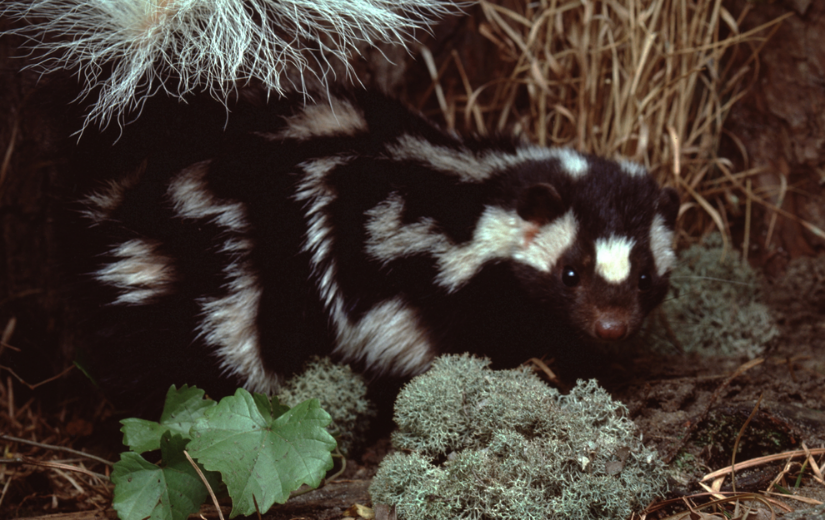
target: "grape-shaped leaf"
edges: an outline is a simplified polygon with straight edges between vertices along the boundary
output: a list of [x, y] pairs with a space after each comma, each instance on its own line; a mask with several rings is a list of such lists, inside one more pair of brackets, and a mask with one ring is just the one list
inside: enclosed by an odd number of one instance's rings
[[161, 436], [168, 430], [179, 434], [185, 439], [190, 439], [189, 429], [198, 418], [202, 417], [205, 410], [215, 406], [215, 402], [209, 399], [203, 399], [204, 391], [197, 388], [184, 385], [178, 390], [173, 384], [168, 391], [160, 423], [136, 418], [128, 418], [121, 421], [123, 425], [121, 429], [124, 435], [123, 443], [133, 451], [139, 453], [159, 449]]
[[277, 396], [272, 397], [271, 399], [265, 395], [257, 393], [252, 394], [252, 397], [262, 416], [267, 417], [271, 416], [274, 419], [276, 419], [291, 409], [290, 407], [280, 403], [279, 397]]
[[[221, 473], [233, 502], [232, 518], [238, 514], [250, 515], [256, 512], [256, 504], [262, 514], [275, 503], [284, 503], [289, 497], [289, 493], [304, 484], [316, 488], [325, 474], [333, 465], [330, 452], [336, 445], [334, 438], [324, 429], [332, 420], [315, 399], [306, 401], [283, 413], [284, 408], [274, 397], [271, 402], [240, 388], [233, 396], [225, 398], [194, 424], [191, 430], [192, 438], [188, 447], [189, 453], [206, 468]], [[273, 412], [281, 415], [275, 418]]]
[[[115, 486], [113, 506], [121, 520], [141, 520], [147, 518], [155, 520], [185, 520], [189, 515], [197, 512], [207, 496], [208, 492], [201, 479], [183, 453], [187, 441], [180, 436], [167, 431], [162, 436], [160, 444], [163, 461], [161, 467], [150, 463], [137, 453], [126, 452], [121, 455], [121, 460], [115, 464], [111, 479]], [[205, 471], [205, 475], [213, 488], [219, 485], [219, 474]]]
[[121, 431], [124, 435], [123, 440], [123, 444], [129, 447], [130, 450], [136, 453], [142, 453], [154, 450], [159, 449], [161, 436], [170, 429], [169, 428], [156, 422], [135, 418], [128, 418], [120, 421], [122, 425]]

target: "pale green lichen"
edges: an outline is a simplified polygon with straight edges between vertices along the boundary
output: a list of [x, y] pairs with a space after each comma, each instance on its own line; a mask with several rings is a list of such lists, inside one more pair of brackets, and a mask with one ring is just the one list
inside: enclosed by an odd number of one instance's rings
[[311, 398], [318, 399], [323, 409], [329, 413], [333, 420], [330, 429], [338, 440], [339, 447], [343, 453], [351, 453], [360, 445], [369, 426], [370, 420], [375, 414], [375, 408], [367, 398], [367, 387], [363, 377], [355, 373], [346, 365], [335, 364], [326, 357], [309, 363], [304, 372], [287, 381], [282, 387], [279, 396], [281, 402], [291, 407]]
[[395, 448], [409, 451], [390, 455], [382, 463], [370, 489], [374, 502], [395, 505], [399, 519], [619, 519], [641, 509], [665, 490], [665, 470], [655, 451], [645, 448], [622, 404], [614, 402], [594, 381], [582, 382], [566, 397], [546, 385], [527, 370], [491, 371], [487, 361], [465, 356], [439, 357], [428, 372], [404, 387], [396, 404], [395, 418], [400, 430], [392, 437]]
[[678, 264], [671, 274], [671, 291], [660, 310], [667, 322], [667, 328], [662, 321], [661, 315], [655, 314], [649, 319], [641, 340], [658, 348], [672, 349], [675, 342], [686, 352], [725, 355], [742, 355], [752, 358], [760, 356], [779, 334], [775, 318], [767, 306], [761, 302], [762, 278], [734, 251], [723, 252], [721, 237], [715, 234], [706, 237], [703, 243], [692, 246], [680, 254]]

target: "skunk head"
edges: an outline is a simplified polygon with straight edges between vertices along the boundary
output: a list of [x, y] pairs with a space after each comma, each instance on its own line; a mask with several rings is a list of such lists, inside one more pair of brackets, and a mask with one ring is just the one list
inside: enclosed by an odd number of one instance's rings
[[[679, 204], [678, 195], [671, 188], [660, 188], [640, 166], [625, 162], [616, 162], [589, 156], [577, 156], [581, 163], [573, 165], [566, 161], [530, 164], [517, 174], [521, 180], [515, 198], [521, 229], [514, 256], [514, 270], [525, 291], [539, 302], [552, 307], [553, 313], [565, 316], [574, 329], [586, 336], [600, 340], [623, 340], [637, 332], [648, 313], [661, 303], [669, 288], [669, 273], [676, 258], [670, 245]], [[557, 174], [560, 163], [565, 175]]]

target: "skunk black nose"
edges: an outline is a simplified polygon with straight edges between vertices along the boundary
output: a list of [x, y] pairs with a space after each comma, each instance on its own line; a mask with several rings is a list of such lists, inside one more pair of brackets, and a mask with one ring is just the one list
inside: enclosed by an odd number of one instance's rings
[[628, 334], [628, 328], [627, 321], [613, 312], [608, 311], [601, 314], [597, 319], [595, 323], [595, 333], [598, 338], [606, 340], [618, 340], [626, 338]]

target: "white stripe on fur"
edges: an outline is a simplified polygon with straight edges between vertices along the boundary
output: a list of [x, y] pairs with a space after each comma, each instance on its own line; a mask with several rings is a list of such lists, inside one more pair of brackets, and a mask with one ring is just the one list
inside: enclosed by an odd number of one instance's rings
[[312, 274], [316, 281], [321, 298], [326, 308], [330, 309], [340, 290], [335, 282], [336, 264], [330, 254], [333, 237], [333, 227], [329, 222], [325, 212], [326, 206], [335, 200], [335, 193], [325, 182], [326, 175], [335, 168], [346, 163], [349, 159], [345, 157], [328, 157], [301, 164], [304, 174], [294, 197], [297, 202], [303, 202], [308, 226], [301, 252], [309, 252]]
[[496, 207], [486, 207], [475, 228], [473, 238], [469, 243], [455, 245], [445, 234], [437, 232], [434, 220], [427, 218], [406, 226], [402, 223], [403, 201], [398, 195], [393, 195], [367, 212], [369, 219], [366, 225], [369, 234], [366, 244], [366, 251], [369, 256], [384, 263], [418, 253], [427, 253], [436, 260], [439, 271], [435, 281], [450, 292], [456, 291], [474, 276], [483, 265], [492, 259], [511, 257], [518, 246], [525, 223], [515, 212]]
[[471, 241], [463, 244], [454, 244], [445, 234], [437, 232], [434, 221], [426, 218], [411, 224], [402, 224], [403, 200], [397, 195], [393, 195], [366, 213], [369, 217], [366, 226], [369, 233], [365, 249], [369, 256], [384, 263], [414, 254], [426, 253], [435, 259], [438, 267], [438, 274], [435, 281], [450, 292], [455, 292], [471, 279], [490, 260], [511, 258], [543, 272], [549, 272], [558, 260], [576, 239], [578, 224], [571, 211], [540, 228], [520, 218], [515, 211], [489, 206], [485, 208], [478, 221]]
[[623, 158], [618, 158], [616, 161], [619, 165], [622, 171], [632, 177], [645, 177], [648, 173], [645, 167], [635, 162], [633, 162]]
[[543, 162], [555, 159], [559, 161], [563, 169], [573, 178], [579, 178], [588, 172], [588, 163], [584, 157], [571, 149], [563, 148], [548, 148], [524, 145], [518, 148], [514, 154], [508, 154], [497, 150], [480, 154], [476, 154], [465, 148], [456, 149], [435, 145], [421, 138], [408, 135], [404, 135], [398, 139], [397, 143], [387, 147], [389, 153], [395, 159], [416, 161], [441, 172], [458, 176], [464, 182], [482, 182], [494, 174], [528, 162]]
[[[379, 304], [357, 322], [352, 321], [344, 310], [344, 301], [336, 281], [337, 265], [330, 253], [333, 243], [333, 228], [325, 212], [326, 206], [335, 200], [336, 195], [325, 183], [325, 178], [331, 171], [349, 160], [343, 157], [331, 157], [310, 162], [301, 166], [305, 174], [297, 189], [295, 200], [304, 203], [308, 229], [302, 250], [310, 253], [312, 272], [322, 301], [332, 320], [337, 339], [334, 354], [341, 356], [345, 362], [363, 361], [371, 372], [399, 375], [414, 375], [426, 369], [433, 355], [430, 345], [413, 312], [399, 300]], [[387, 219], [376, 226], [385, 226], [385, 234], [391, 232], [386, 227], [394, 224]], [[399, 238], [393, 247], [403, 247], [404, 238]]]
[[245, 382], [245, 387], [251, 391], [263, 393], [275, 393], [279, 384], [278, 375], [266, 371], [260, 352], [257, 319], [262, 289], [248, 259], [253, 243], [244, 236], [249, 227], [243, 204], [220, 199], [210, 190], [204, 178], [209, 168], [209, 162], [205, 161], [188, 167], [175, 176], [170, 183], [167, 193], [178, 216], [183, 219], [206, 220], [220, 227], [225, 238], [219, 252], [230, 254], [231, 260], [222, 269], [226, 281], [224, 286], [225, 294], [219, 297], [211, 296], [198, 298], [202, 316], [197, 331], [206, 343], [214, 348], [214, 353], [223, 371]]
[[215, 347], [214, 352], [223, 371], [244, 381], [244, 387], [250, 391], [273, 395], [277, 390], [280, 382], [278, 375], [266, 371], [260, 353], [260, 345], [257, 324], [257, 319], [262, 291], [259, 281], [253, 273], [247, 257], [253, 246], [249, 240], [237, 238], [228, 240], [223, 246], [223, 251], [232, 252], [236, 258], [223, 268], [227, 281], [225, 285], [226, 293], [223, 297], [198, 298], [198, 302], [201, 308], [203, 317], [198, 329], [199, 334], [207, 344]]
[[427, 369], [434, 356], [434, 351], [426, 334], [413, 310], [397, 298], [377, 305], [357, 322], [351, 322], [345, 318], [339, 307], [334, 314], [337, 327], [337, 345], [334, 353], [341, 356], [344, 362], [364, 362], [367, 370], [377, 374], [385, 374], [397, 376], [411, 376], [421, 373]]
[[104, 186], [86, 196], [81, 202], [86, 207], [82, 210], [82, 214], [96, 224], [99, 224], [109, 219], [114, 211], [118, 208], [123, 201], [126, 191], [136, 185], [144, 171], [142, 167], [131, 174], [117, 180], [108, 181]]
[[203, 161], [186, 168], [176, 175], [171, 181], [167, 192], [173, 204], [174, 209], [180, 217], [190, 219], [205, 219], [231, 231], [241, 232], [246, 230], [247, 226], [244, 214], [244, 206], [238, 202], [231, 202], [219, 199], [210, 191], [204, 179], [209, 167], [210, 161]]
[[307, 140], [317, 137], [338, 135], [351, 136], [368, 131], [367, 125], [362, 111], [347, 100], [331, 97], [328, 104], [321, 103], [308, 105], [300, 112], [286, 119], [287, 128], [271, 137], [277, 140], [288, 139]]
[[674, 265], [676, 260], [676, 256], [672, 248], [673, 238], [673, 232], [665, 226], [664, 218], [657, 213], [654, 217], [650, 230], [650, 245], [658, 275], [662, 276], [671, 270]]
[[515, 260], [530, 266], [542, 272], [550, 272], [561, 257], [575, 242], [578, 231], [578, 223], [571, 209], [560, 217], [538, 229], [532, 239], [524, 238], [522, 246], [514, 256]]
[[94, 275], [97, 280], [120, 290], [120, 295], [111, 303], [115, 305], [145, 305], [151, 303], [157, 298], [167, 294], [175, 280], [175, 272], [172, 260], [156, 251], [160, 245], [156, 242], [140, 239], [133, 239], [122, 243], [111, 250], [110, 254], [119, 259], [98, 270]]

